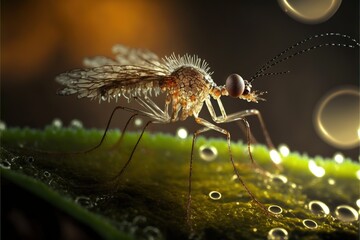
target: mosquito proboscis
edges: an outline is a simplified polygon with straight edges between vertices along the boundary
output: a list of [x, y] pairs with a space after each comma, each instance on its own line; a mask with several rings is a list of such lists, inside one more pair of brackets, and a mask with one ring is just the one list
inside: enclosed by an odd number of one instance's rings
[[[264, 100], [261, 96], [265, 93], [252, 90], [252, 82], [257, 78], [266, 76], [283, 74], [289, 72], [266, 72], [272, 67], [291, 58], [318, 48], [331, 46], [352, 48], [359, 47], [359, 42], [347, 35], [336, 33], [326, 33], [311, 36], [291, 46], [267, 62], [248, 80], [243, 79], [240, 75], [236, 74], [229, 75], [224, 85], [218, 85], [213, 81], [208, 64], [203, 60], [194, 55], [187, 55], [181, 56], [173, 54], [162, 59], [152, 52], [145, 50], [129, 48], [122, 45], [113, 46], [114, 59], [100, 56], [83, 60], [85, 68], [72, 70], [61, 74], [56, 77], [56, 81], [65, 86], [57, 93], [61, 95], [68, 95], [77, 94], [78, 98], [87, 98], [110, 102], [113, 99], [117, 101], [122, 97], [138, 103], [139, 108], [135, 109], [122, 106], [118, 106], [113, 110], [100, 143], [91, 149], [83, 152], [88, 152], [100, 146], [104, 139], [114, 113], [119, 109], [129, 111], [133, 113], [125, 126], [121, 139], [130, 121], [137, 115], [147, 116], [151, 119], [143, 128], [128, 160], [116, 176], [117, 179], [122, 175], [129, 164], [145, 130], [152, 123], [159, 123], [164, 124], [184, 120], [191, 116], [202, 128], [194, 132], [193, 136], [190, 159], [187, 206], [187, 220], [190, 221], [191, 215], [192, 167], [194, 155], [194, 144], [198, 135], [211, 130], [218, 132], [226, 136], [229, 155], [234, 172], [238, 179], [253, 201], [265, 211], [267, 211], [263, 204], [259, 202], [243, 181], [235, 165], [230, 146], [230, 132], [219, 126], [220, 124], [238, 121], [244, 124], [246, 132], [249, 157], [255, 163], [250, 150], [251, 136], [250, 125], [246, 118], [250, 116], [256, 116], [260, 124], [267, 145], [270, 149], [275, 150], [261, 114], [257, 109], [249, 109], [227, 114], [221, 100], [221, 96], [229, 96], [250, 102], [256, 102]], [[349, 43], [325, 43], [305, 48], [291, 53], [291, 51], [316, 38], [326, 38], [336, 37]], [[210, 114], [212, 122], [198, 116], [205, 104]], [[152, 100], [161, 94], [165, 94], [165, 104], [161, 107]], [[220, 110], [221, 115], [216, 115], [211, 99], [215, 100]]]

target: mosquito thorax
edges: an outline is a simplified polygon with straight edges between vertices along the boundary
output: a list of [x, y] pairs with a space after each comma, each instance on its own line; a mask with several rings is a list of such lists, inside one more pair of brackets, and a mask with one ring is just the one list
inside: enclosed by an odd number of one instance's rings
[[232, 74], [228, 76], [226, 80], [225, 87], [229, 95], [230, 96], [236, 98], [237, 98], [243, 94], [246, 87], [245, 82], [241, 76], [237, 74]]

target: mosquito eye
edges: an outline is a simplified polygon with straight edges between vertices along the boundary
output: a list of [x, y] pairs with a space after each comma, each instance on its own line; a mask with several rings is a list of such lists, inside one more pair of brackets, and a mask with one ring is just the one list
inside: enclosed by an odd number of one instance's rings
[[236, 98], [243, 94], [245, 87], [245, 83], [242, 77], [237, 74], [230, 74], [226, 80], [225, 87], [228, 92], [230, 96]]

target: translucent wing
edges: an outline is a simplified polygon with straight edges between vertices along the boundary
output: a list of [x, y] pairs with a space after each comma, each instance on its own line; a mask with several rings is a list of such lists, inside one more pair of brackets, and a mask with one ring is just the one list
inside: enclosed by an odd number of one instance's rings
[[122, 45], [115, 45], [112, 50], [115, 55], [114, 59], [101, 56], [97, 56], [92, 58], [85, 58], [83, 63], [86, 68], [82, 69], [77, 69], [67, 72], [61, 74], [56, 77], [56, 81], [65, 86], [64, 88], [58, 91], [58, 94], [65, 95], [78, 94], [78, 98], [88, 97], [89, 98], [109, 101], [113, 98], [117, 99], [118, 97], [123, 96], [127, 98], [149, 93], [153, 90], [157, 95], [160, 91], [159, 82], [167, 76], [171, 74], [169, 67], [152, 52], [147, 50], [129, 48]]
[[160, 91], [160, 82], [165, 78], [169, 76], [170, 72], [166, 68], [137, 66], [129, 65], [106, 65], [98, 67], [81, 69], [77, 69], [67, 72], [61, 74], [56, 77], [56, 81], [65, 86], [64, 88], [58, 91], [58, 94], [65, 95], [78, 94], [78, 98], [88, 97], [93, 99], [106, 100], [110, 101], [113, 97], [116, 99], [121, 96], [128, 98], [135, 96], [150, 94], [153, 90], [157, 95]]
[[115, 60], [105, 57], [101, 56], [97, 56], [92, 58], [85, 58], [83, 62], [85, 67], [97, 67], [105, 65], [131, 65], [148, 67], [161, 65], [159, 57], [154, 53], [148, 50], [131, 48], [119, 44], [112, 47], [112, 51], [115, 56]]

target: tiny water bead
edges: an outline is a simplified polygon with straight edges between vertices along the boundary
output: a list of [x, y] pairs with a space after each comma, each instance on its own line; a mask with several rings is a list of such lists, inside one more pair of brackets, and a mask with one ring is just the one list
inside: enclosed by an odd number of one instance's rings
[[318, 227], [318, 224], [314, 221], [310, 219], [304, 219], [302, 222], [305, 227], [310, 229], [314, 229]]
[[271, 229], [268, 233], [267, 239], [270, 240], [285, 240], [289, 239], [289, 235], [287, 231], [283, 228], [275, 228]]
[[0, 163], [0, 167], [4, 169], [10, 169], [11, 167], [11, 163], [10, 162], [6, 160], [2, 160]]
[[0, 131], [2, 131], [6, 129], [6, 125], [5, 122], [1, 121], [0, 122]]
[[336, 153], [335, 155], [334, 153], [334, 158], [335, 162], [339, 163], [340, 164], [344, 162], [344, 155], [341, 153]]
[[279, 175], [281, 174], [277, 175], [271, 175], [271, 178], [272, 182], [282, 184], [286, 184], [288, 181], [287, 177], [283, 175]]
[[360, 170], [357, 170], [356, 175], [356, 177], [359, 181], [360, 179]]
[[269, 150], [271, 151], [269, 152], [271, 160], [276, 164], [280, 164], [282, 161], [282, 159], [278, 151], [274, 149], [271, 149], [273, 150]]
[[216, 191], [212, 191], [209, 193], [209, 197], [213, 200], [220, 200], [222, 196], [220, 192]]
[[69, 127], [77, 129], [83, 128], [83, 123], [79, 120], [77, 119], [73, 119], [73, 121], [72, 119], [69, 125]]
[[345, 205], [339, 205], [335, 210], [335, 217], [341, 221], [346, 222], [350, 222], [357, 221], [359, 216], [358, 212], [353, 208], [351, 206]]
[[268, 211], [274, 214], [280, 214], [284, 211], [283, 210], [280, 206], [276, 205], [272, 205], [268, 207]]
[[44, 171], [43, 175], [45, 178], [49, 178], [51, 175], [51, 173], [47, 171]]
[[325, 22], [335, 14], [340, 6], [342, 1], [340, 0], [323, 0], [319, 1], [309, 0], [304, 0], [300, 1], [296, 0], [278, 0], [278, 2], [283, 11], [292, 18], [300, 22], [308, 24], [315, 24]]
[[348, 149], [357, 147], [360, 141], [359, 134], [360, 119], [353, 116], [359, 116], [360, 112], [360, 94], [357, 87], [347, 87], [334, 90], [325, 95], [319, 102], [315, 110], [314, 117], [314, 124], [318, 134], [327, 143], [337, 148]]
[[334, 179], [330, 178], [328, 180], [328, 184], [331, 185], [335, 185], [336, 181]]
[[57, 128], [61, 128], [63, 125], [62, 121], [60, 119], [56, 118], [54, 119], [53, 120], [51, 126]]
[[325, 174], [325, 169], [322, 167], [317, 165], [315, 161], [313, 160], [309, 160], [308, 165], [308, 167], [311, 173], [315, 176], [319, 178], [323, 177]]
[[141, 127], [143, 124], [143, 120], [140, 118], [135, 118], [134, 123], [135, 127]]
[[318, 216], [324, 216], [329, 214], [330, 212], [330, 210], [328, 206], [324, 203], [320, 201], [316, 200], [309, 202], [308, 207], [310, 211], [314, 214]]
[[360, 207], [360, 199], [357, 199], [356, 204], [358, 207], [359, 209]]
[[27, 157], [26, 161], [30, 164], [34, 163], [35, 160], [34, 157], [30, 156], [28, 157]]
[[287, 157], [290, 153], [290, 150], [288, 146], [284, 144], [280, 144], [278, 148], [280, 153], [283, 157]]
[[217, 150], [214, 146], [202, 145], [199, 149], [199, 154], [202, 160], [206, 161], [210, 161], [208, 162], [215, 160], [218, 155], [218, 151]]
[[177, 132], [177, 136], [182, 139], [186, 139], [188, 135], [188, 133], [186, 129], [182, 127], [178, 129]]
[[80, 205], [86, 208], [92, 208], [93, 206], [93, 204], [90, 198], [85, 196], [79, 196], [75, 198], [75, 202]]

